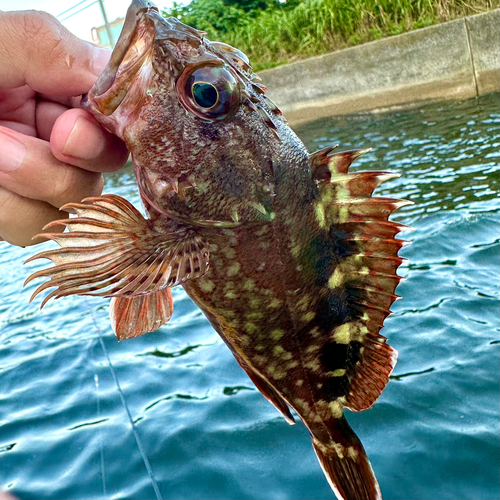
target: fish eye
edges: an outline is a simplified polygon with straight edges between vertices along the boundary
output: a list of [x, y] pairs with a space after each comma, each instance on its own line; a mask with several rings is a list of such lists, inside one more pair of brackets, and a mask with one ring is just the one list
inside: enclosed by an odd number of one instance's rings
[[213, 84], [206, 82], [194, 82], [191, 88], [191, 92], [195, 101], [200, 107], [208, 109], [212, 108], [216, 105], [219, 100], [219, 95], [217, 89]]
[[240, 92], [240, 88], [236, 77], [229, 68], [214, 66], [202, 66], [204, 67], [190, 68], [186, 69], [177, 82], [176, 87], [179, 100], [188, 111], [203, 119], [208, 121], [224, 119], [235, 112], [241, 100]]

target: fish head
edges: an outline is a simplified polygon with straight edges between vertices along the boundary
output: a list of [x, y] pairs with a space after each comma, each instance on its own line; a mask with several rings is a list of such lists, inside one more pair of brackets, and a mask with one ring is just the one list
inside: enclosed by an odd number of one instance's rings
[[[241, 51], [223, 43], [209, 41], [203, 32], [181, 23], [177, 18], [164, 18], [152, 3], [142, 0], [135, 0], [129, 8], [122, 32], [107, 67], [82, 102], [82, 106], [91, 112], [102, 125], [125, 141], [133, 156], [141, 194], [149, 206], [157, 207], [158, 211], [213, 220], [229, 221], [240, 218], [237, 208], [225, 202], [225, 210], [218, 206], [215, 198], [225, 194], [241, 199], [249, 196], [249, 203], [260, 203], [262, 184], [271, 173], [270, 163], [275, 152], [280, 149], [282, 141], [278, 128], [287, 127], [277, 107], [264, 96], [264, 88], [259, 82], [260, 78], [252, 72], [248, 59]], [[259, 204], [260, 214], [266, 214]]]
[[[152, 3], [142, 0], [135, 0], [129, 8], [120, 38], [104, 71], [83, 101], [83, 106], [99, 118], [100, 122], [123, 139], [133, 143], [134, 132], [141, 128], [136, 122], [142, 115], [153, 116], [152, 107], [166, 105], [165, 101], [157, 102], [154, 97], [159, 94], [172, 96], [172, 100], [178, 100], [186, 111], [203, 120], [220, 120], [235, 112], [241, 101], [241, 83], [232, 66], [234, 62], [249, 69], [248, 60], [243, 53], [225, 44], [205, 41], [203, 32], [186, 25], [175, 18], [164, 18]], [[226, 61], [217, 53], [219, 49], [230, 53], [231, 62]]]

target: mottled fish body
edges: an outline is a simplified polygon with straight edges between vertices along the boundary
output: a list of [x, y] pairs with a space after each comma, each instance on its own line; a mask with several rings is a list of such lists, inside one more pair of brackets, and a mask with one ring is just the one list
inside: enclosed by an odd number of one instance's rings
[[339, 499], [372, 500], [382, 497], [365, 450], [343, 416], [344, 407], [356, 411], [371, 407], [387, 383], [396, 361], [396, 353], [379, 333], [393, 300], [400, 279], [396, 272], [403, 259], [396, 255], [404, 242], [394, 237], [404, 227], [388, 220], [389, 215], [405, 202], [371, 196], [376, 186], [395, 174], [375, 172], [348, 173], [349, 166], [363, 151], [337, 152], [331, 147], [310, 155], [264, 92], [245, 55], [232, 47], [205, 39], [204, 34], [172, 18], [164, 19], [151, 3], [138, 0], [131, 4], [121, 36], [106, 70], [82, 102], [101, 124], [125, 140], [132, 154], [140, 192], [149, 217], [145, 219], [128, 201], [111, 194], [62, 207], [78, 215], [49, 225], [64, 224], [70, 231], [43, 235], [60, 243], [61, 249], [45, 251], [32, 258], [49, 258], [56, 266], [37, 272], [29, 278], [50, 277], [35, 293], [56, 287], [45, 299], [74, 294], [112, 296], [110, 315], [118, 339], [129, 338], [157, 329], [171, 318], [173, 305], [170, 288], [181, 284], [224, 340], [239, 363], [265, 397], [293, 424], [292, 407], [311, 433], [313, 445], [330, 485]]

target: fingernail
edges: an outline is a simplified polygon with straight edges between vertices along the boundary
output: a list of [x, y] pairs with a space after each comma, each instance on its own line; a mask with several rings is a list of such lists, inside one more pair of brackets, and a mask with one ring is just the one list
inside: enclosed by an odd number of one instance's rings
[[24, 144], [11, 136], [0, 132], [0, 172], [4, 172], [7, 173], [12, 172], [20, 166], [26, 153], [26, 148]]
[[84, 160], [91, 160], [97, 158], [104, 148], [106, 144], [102, 129], [91, 121], [81, 115], [76, 121], [61, 152], [65, 155]]
[[93, 46], [92, 48], [93, 50], [91, 65], [91, 70], [96, 76], [100, 76], [104, 70], [110, 58], [111, 54], [111, 50], [106, 49]]

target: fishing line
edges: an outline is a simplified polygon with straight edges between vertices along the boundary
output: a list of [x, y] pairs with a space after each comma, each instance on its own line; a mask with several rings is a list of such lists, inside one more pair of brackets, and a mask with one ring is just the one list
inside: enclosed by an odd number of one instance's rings
[[[106, 489], [105, 470], [104, 453], [102, 432], [99, 426], [99, 439], [100, 449], [101, 467], [101, 471], [103, 491], [104, 496], [106, 496]], [[97, 410], [97, 422], [100, 418], [100, 407], [99, 384], [99, 378], [96, 372], [94, 376], [95, 388], [96, 388]]]
[[134, 437], [153, 487], [157, 500], [162, 500], [162, 496], [157, 483], [154, 477], [152, 469], [134, 422], [129, 408], [126, 401], [113, 366], [110, 359], [109, 354], [104, 343], [103, 336], [89, 303], [86, 297], [83, 297], [88, 310], [91, 316], [98, 335], [99, 341], [110, 369], [113, 378], [121, 399], [122, 404], [124, 408], [131, 426]]

